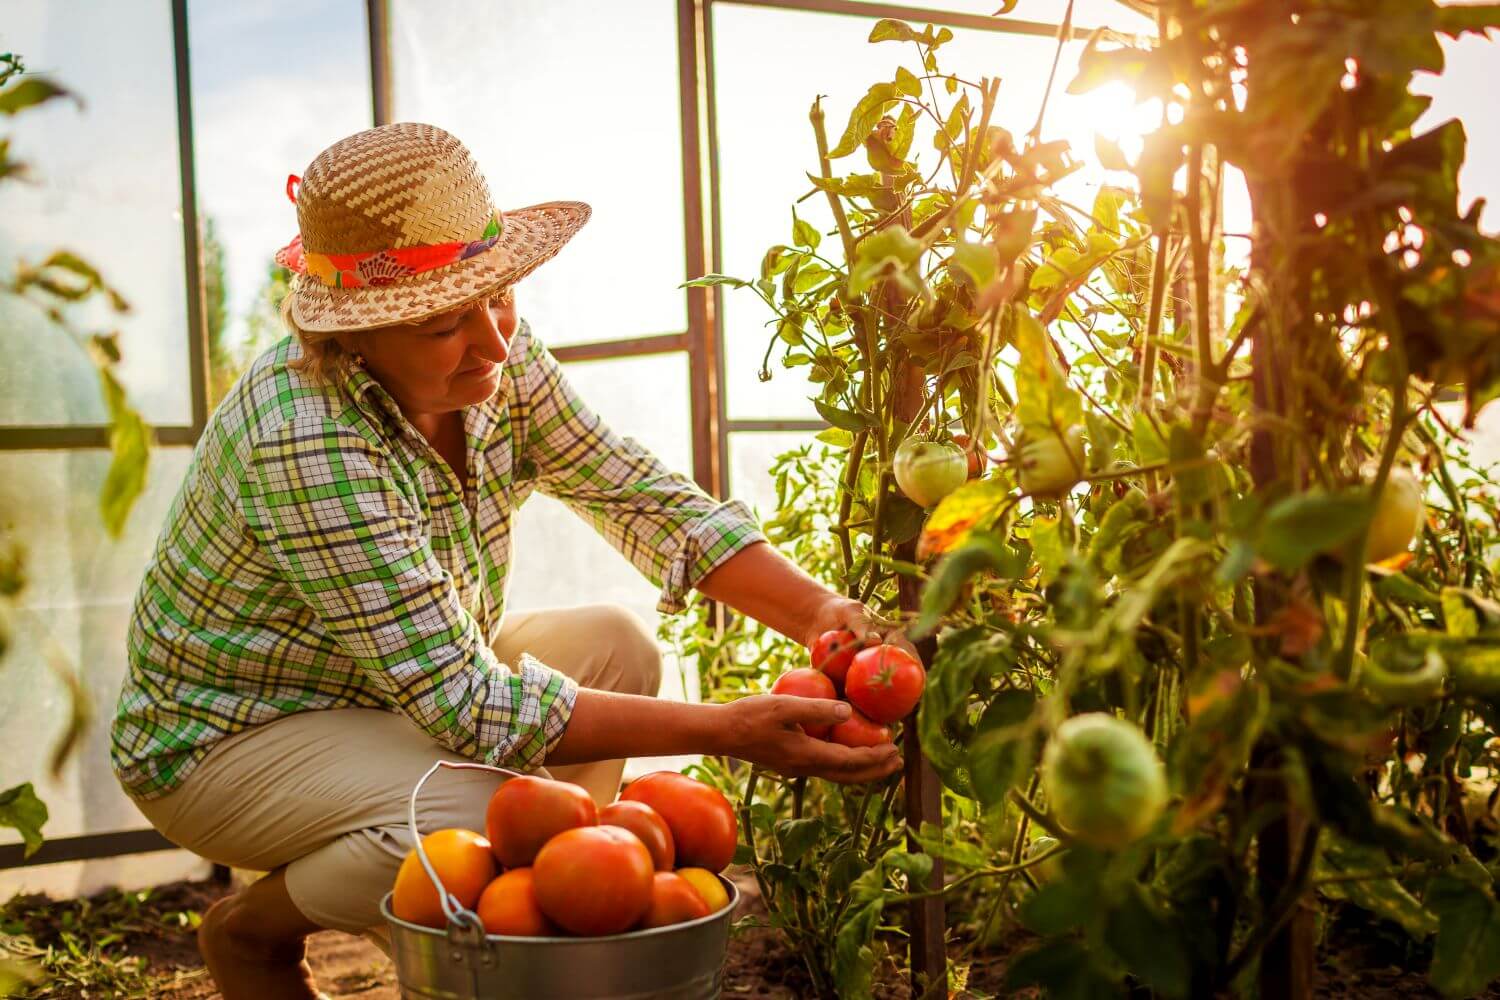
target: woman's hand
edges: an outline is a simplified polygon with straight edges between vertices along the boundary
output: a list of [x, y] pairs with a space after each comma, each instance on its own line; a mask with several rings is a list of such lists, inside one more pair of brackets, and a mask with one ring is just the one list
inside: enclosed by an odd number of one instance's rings
[[799, 724], [832, 725], [849, 719], [850, 705], [833, 700], [770, 694], [751, 696], [720, 706], [728, 723], [723, 727], [722, 752], [791, 777], [812, 776], [844, 783], [868, 782], [882, 778], [901, 768], [902, 758], [894, 743], [874, 747], [852, 748], [809, 737], [799, 728]]
[[819, 604], [810, 619], [802, 643], [810, 648], [821, 634], [829, 630], [846, 629], [854, 633], [857, 638], [873, 644], [882, 643], [896, 645], [920, 661], [920, 656], [899, 625], [885, 619], [859, 601], [838, 595], [831, 595]]

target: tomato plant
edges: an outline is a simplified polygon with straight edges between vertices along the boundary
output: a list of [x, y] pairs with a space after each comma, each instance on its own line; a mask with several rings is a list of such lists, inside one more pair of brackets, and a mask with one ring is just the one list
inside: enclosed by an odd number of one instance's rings
[[[1363, 911], [1411, 936], [1408, 952], [1445, 995], [1479, 993], [1500, 971], [1499, 899], [1500, 824], [1471, 805], [1500, 794], [1500, 610], [1495, 584], [1500, 518], [1493, 473], [1471, 458], [1463, 433], [1500, 390], [1500, 245], [1457, 205], [1464, 136], [1454, 121], [1419, 134], [1411, 74], [1441, 69], [1440, 36], [1483, 30], [1500, 20], [1494, 9], [1409, 2], [1163, 0], [1157, 39], [1091, 38], [1066, 89], [1081, 94], [1120, 79], [1163, 107], [1163, 123], [1133, 158], [1105, 140], [1093, 151], [1116, 179], [1084, 206], [1057, 188], [1086, 153], [1048, 139], [1045, 106], [1023, 137], [995, 125], [996, 81], [944, 74], [936, 56], [952, 33], [881, 19], [869, 37], [917, 57], [873, 84], [832, 137], [815, 100], [807, 174], [821, 199], [798, 202], [789, 241], [767, 250], [759, 277], [708, 276], [693, 282], [761, 299], [788, 368], [810, 367], [818, 412], [831, 426], [772, 466], [778, 501], [767, 537], [831, 585], [905, 624], [912, 639], [935, 646], [914, 724], [904, 723], [941, 781], [941, 813], [900, 813], [898, 781], [860, 790], [711, 768], [712, 780], [738, 797], [743, 846], [774, 923], [803, 957], [818, 996], [870, 996], [873, 970], [899, 940], [879, 932], [903, 904], [915, 956], [927, 900], [941, 898], [964, 949], [981, 950], [1021, 926], [1039, 941], [1008, 964], [1007, 990], [1043, 987], [1061, 995], [1297, 996], [1311, 976], [1315, 919]], [[710, 631], [701, 617], [671, 628], [716, 697], [759, 690], [803, 655], [749, 622]], [[895, 471], [902, 446], [961, 434], [1006, 458], [928, 508]], [[1221, 206], [1237, 183], [1248, 191], [1254, 224], [1227, 234]], [[1058, 844], [1031, 849], [1038, 829]]]

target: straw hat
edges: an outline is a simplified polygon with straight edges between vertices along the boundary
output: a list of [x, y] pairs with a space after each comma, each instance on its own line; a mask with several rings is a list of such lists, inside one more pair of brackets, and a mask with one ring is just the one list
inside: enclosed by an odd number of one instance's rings
[[297, 273], [292, 294], [292, 319], [306, 332], [353, 330], [421, 320], [452, 309], [514, 283], [555, 255], [590, 218], [590, 206], [576, 201], [549, 202], [505, 212], [495, 208], [485, 181], [465, 146], [444, 130], [422, 123], [395, 123], [360, 132], [329, 146], [312, 161], [301, 178], [289, 177], [287, 192], [297, 206], [300, 235], [276, 255], [277, 261]]

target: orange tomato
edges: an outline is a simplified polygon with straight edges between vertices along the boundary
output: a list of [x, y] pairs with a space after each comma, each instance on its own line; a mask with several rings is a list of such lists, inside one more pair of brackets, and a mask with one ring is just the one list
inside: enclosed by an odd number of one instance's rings
[[559, 932], [555, 925], [544, 914], [536, 900], [533, 874], [531, 868], [518, 868], [506, 872], [491, 882], [479, 897], [476, 911], [488, 934], [511, 936], [556, 936]]
[[[496, 877], [496, 865], [489, 840], [474, 832], [461, 829], [444, 829], [422, 838], [422, 846], [445, 889], [459, 900], [464, 908], [472, 910], [485, 887]], [[397, 918], [424, 926], [441, 928], [447, 925], [436, 890], [413, 849], [407, 854], [398, 871], [393, 890], [392, 911]]]
[[657, 872], [653, 880], [651, 904], [640, 926], [650, 928], [666, 926], [707, 916], [711, 912], [706, 902], [694, 886], [680, 875], [673, 872]]

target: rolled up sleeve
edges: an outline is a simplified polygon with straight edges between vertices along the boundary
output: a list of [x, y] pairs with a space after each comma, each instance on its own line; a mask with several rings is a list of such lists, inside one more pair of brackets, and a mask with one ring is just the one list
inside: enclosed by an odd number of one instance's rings
[[[241, 491], [241, 506], [251, 532], [340, 647], [397, 708], [440, 745], [472, 759], [527, 770], [541, 765], [566, 728], [576, 697], [576, 684], [564, 675], [523, 654], [514, 672], [499, 661], [483, 639], [477, 622], [463, 606], [451, 576], [436, 560], [415, 505], [402, 491], [383, 452], [354, 429], [326, 417], [294, 418], [252, 448]], [[330, 675], [317, 681], [336, 687], [339, 678]]]
[[740, 501], [717, 501], [686, 476], [673, 472], [636, 440], [616, 434], [582, 400], [548, 349], [533, 337], [528, 337], [524, 374], [531, 424], [522, 461], [534, 469], [538, 490], [561, 501], [592, 526], [661, 591], [657, 610], [670, 614], [684, 609], [687, 593], [705, 576], [740, 550], [765, 539], [751, 510]]

